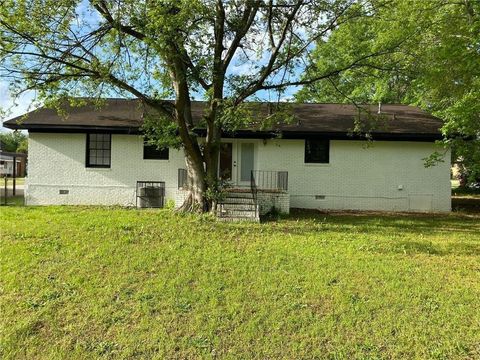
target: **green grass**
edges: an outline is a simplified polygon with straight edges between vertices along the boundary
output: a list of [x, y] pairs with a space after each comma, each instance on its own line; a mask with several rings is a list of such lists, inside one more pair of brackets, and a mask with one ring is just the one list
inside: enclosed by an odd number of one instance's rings
[[3, 205], [12, 206], [24, 206], [24, 197], [22, 196], [10, 196], [6, 199], [2, 196], [0, 196], [0, 206], [5, 206]]
[[472, 213], [476, 213], [480, 214], [480, 189], [461, 188], [457, 188], [452, 190], [452, 209], [455, 211], [459, 211]]
[[218, 223], [208, 217], [178, 215], [166, 210], [132, 210], [115, 208], [59, 207], [2, 207], [1, 212], [0, 263], [0, 359], [184, 358], [271, 359], [362, 359], [393, 358], [472, 359], [480, 357], [480, 217], [476, 215], [403, 215], [298, 213], [280, 221], [257, 224]]

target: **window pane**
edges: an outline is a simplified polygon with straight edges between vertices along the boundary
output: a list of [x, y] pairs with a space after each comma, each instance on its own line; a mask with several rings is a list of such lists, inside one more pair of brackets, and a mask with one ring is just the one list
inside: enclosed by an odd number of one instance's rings
[[110, 134], [88, 134], [87, 137], [88, 138], [87, 161], [86, 159], [87, 166], [110, 167], [111, 145], [111, 138]]
[[329, 163], [329, 140], [305, 140], [305, 163]]
[[144, 144], [144, 154], [143, 158], [146, 159], [153, 159], [168, 160], [169, 158], [169, 149], [167, 148], [163, 149], [159, 149], [154, 145]]
[[232, 162], [233, 158], [232, 149], [232, 143], [220, 143], [219, 166], [219, 177], [224, 180], [232, 180]]

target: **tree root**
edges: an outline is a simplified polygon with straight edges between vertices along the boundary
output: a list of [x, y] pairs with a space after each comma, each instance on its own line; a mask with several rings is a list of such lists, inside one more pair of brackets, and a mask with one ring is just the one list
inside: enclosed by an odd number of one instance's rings
[[190, 192], [185, 199], [182, 205], [177, 208], [176, 211], [180, 213], [202, 213], [204, 208], [204, 206], [195, 201], [193, 194]]

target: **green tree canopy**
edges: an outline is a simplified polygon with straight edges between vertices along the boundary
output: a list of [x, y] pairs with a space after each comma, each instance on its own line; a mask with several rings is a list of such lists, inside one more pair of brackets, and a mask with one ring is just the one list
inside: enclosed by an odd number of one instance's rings
[[16, 152], [27, 153], [28, 147], [28, 137], [22, 132], [15, 131], [11, 132], [0, 133], [1, 150], [8, 152]]
[[407, 0], [385, 1], [369, 1], [367, 5], [357, 5], [363, 15], [341, 25], [333, 31], [329, 37], [320, 41], [311, 57], [313, 68], [322, 72], [348, 62], [353, 58], [374, 53], [383, 53], [383, 55], [372, 57], [368, 65], [361, 68], [351, 68], [323, 82], [309, 85], [296, 94], [299, 100], [365, 103], [400, 103], [417, 105], [444, 120], [443, 132], [446, 138], [445, 143], [452, 146], [455, 159], [462, 159], [472, 180], [480, 177], [480, 2], [475, 0], [454, 1], [450, 0], [431, 0], [417, 1]]
[[[315, 42], [325, 37], [339, 25], [363, 15], [354, 1], [348, 0], [122, 0], [46, 0], [42, 1], [16, 0], [4, 0], [0, 9], [0, 77], [9, 80], [14, 94], [31, 89], [36, 91], [40, 101], [47, 105], [55, 106], [59, 101], [76, 96], [103, 97], [110, 94], [140, 98], [153, 114], [149, 117], [148, 135], [162, 137], [177, 136], [177, 141], [169, 139], [167, 145], [177, 144], [184, 149], [190, 182], [190, 193], [185, 203], [184, 209], [206, 209], [213, 205], [206, 195], [216, 192], [218, 185], [218, 157], [221, 132], [236, 127], [249, 111], [249, 106], [245, 101], [259, 98], [278, 99], [287, 89], [321, 81], [348, 69], [363, 66], [363, 61], [379, 55], [375, 53], [352, 58], [348, 61], [324, 70], [306, 62]], [[201, 125], [206, 129], [205, 141], [199, 141], [192, 118], [191, 99], [199, 96], [208, 102]], [[313, 76], [306, 78], [301, 75], [307, 72]]]

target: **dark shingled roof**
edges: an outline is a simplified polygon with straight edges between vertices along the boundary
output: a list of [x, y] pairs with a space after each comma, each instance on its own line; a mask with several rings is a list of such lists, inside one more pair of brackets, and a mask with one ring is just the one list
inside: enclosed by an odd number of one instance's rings
[[[351, 134], [355, 126], [355, 120], [361, 119], [365, 131], [371, 130], [374, 139], [404, 139], [433, 140], [441, 138], [441, 131], [442, 121], [417, 107], [402, 105], [382, 105], [380, 116], [377, 105], [368, 105], [363, 108], [370, 110], [360, 113], [359, 109], [349, 104], [308, 104], [288, 104], [288, 111], [292, 113], [295, 121], [285, 124], [278, 124], [267, 130], [257, 131], [249, 129], [240, 130], [229, 136], [256, 137], [265, 137], [280, 133], [286, 138], [304, 138], [310, 136], [327, 136], [333, 138], [351, 138]], [[138, 133], [143, 120], [146, 107], [142, 106], [139, 100], [125, 99], [106, 99], [104, 107], [96, 108], [93, 104], [77, 107], [64, 106], [67, 117], [58, 114], [56, 110], [44, 108], [37, 109], [25, 115], [4, 122], [4, 126], [13, 129], [26, 129], [30, 131], [80, 132], [93, 131], [107, 131], [119, 133]], [[192, 110], [195, 121], [199, 121], [203, 113], [205, 102], [193, 102]], [[274, 104], [259, 103], [255, 114], [260, 117], [269, 113], [275, 108]]]

